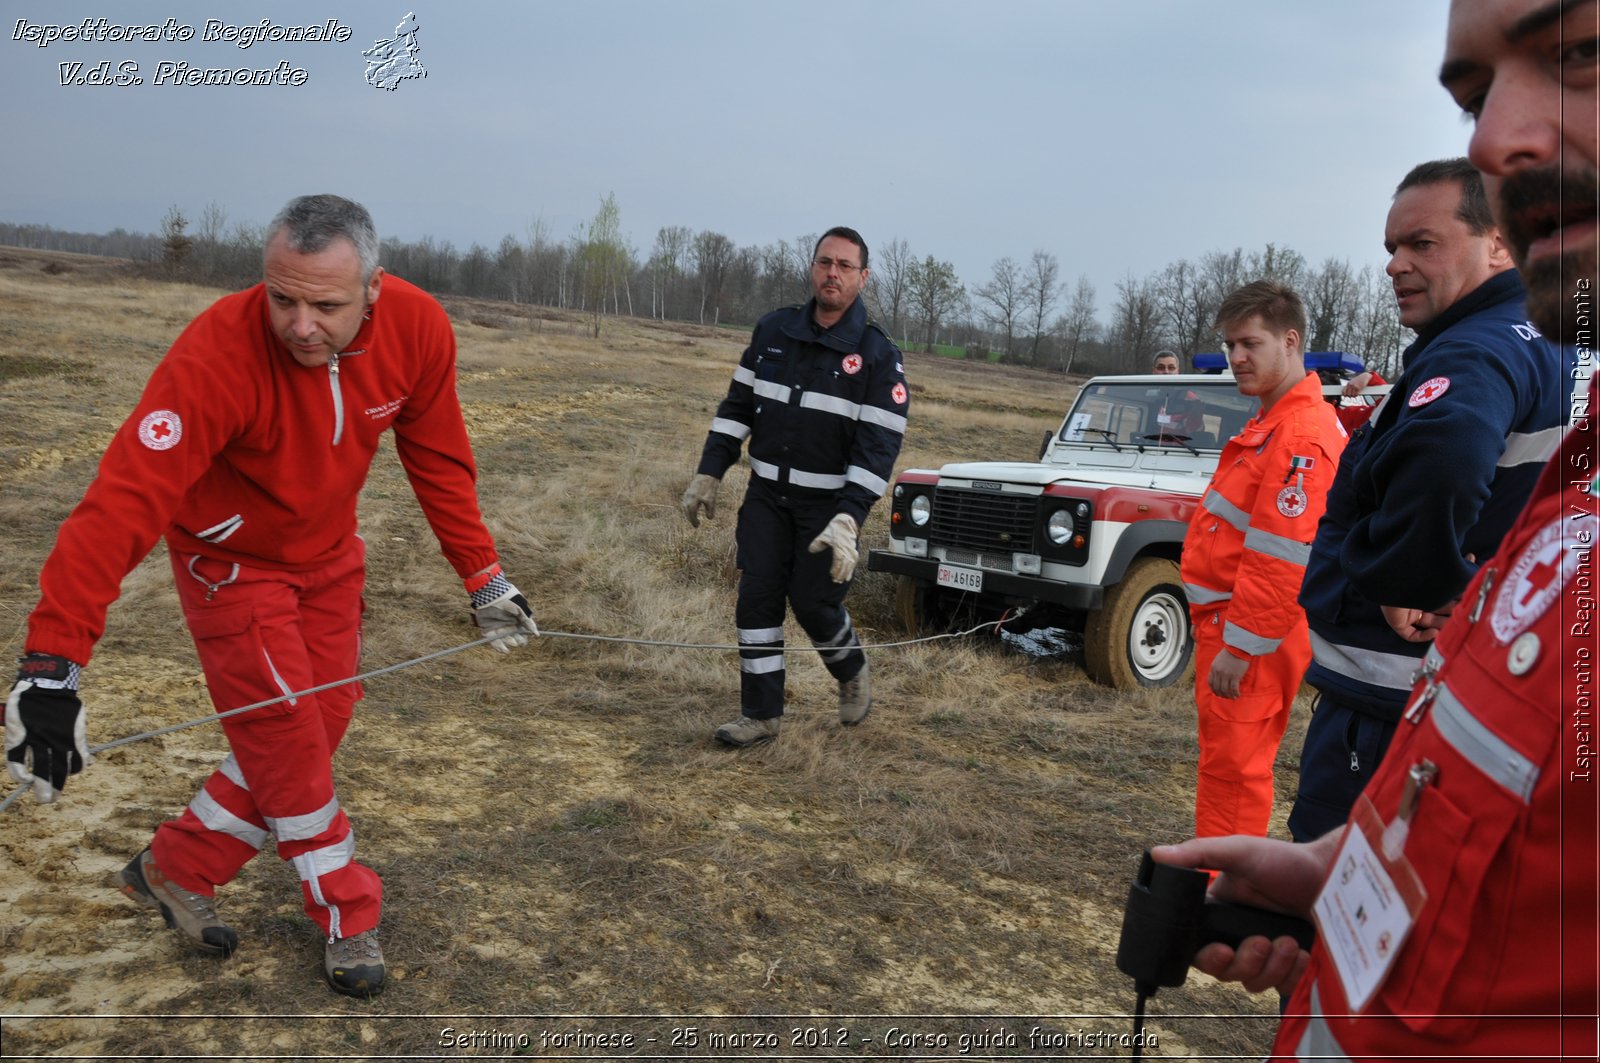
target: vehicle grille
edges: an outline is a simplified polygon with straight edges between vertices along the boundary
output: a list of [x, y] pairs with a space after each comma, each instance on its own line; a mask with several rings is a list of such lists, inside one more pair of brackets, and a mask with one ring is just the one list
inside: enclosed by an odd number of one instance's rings
[[1037, 496], [1007, 493], [984, 492], [937, 487], [935, 493], [929, 537], [931, 542], [943, 546], [969, 549], [985, 553], [1000, 553], [1008, 559], [1013, 551], [1032, 552], [1038, 504]]

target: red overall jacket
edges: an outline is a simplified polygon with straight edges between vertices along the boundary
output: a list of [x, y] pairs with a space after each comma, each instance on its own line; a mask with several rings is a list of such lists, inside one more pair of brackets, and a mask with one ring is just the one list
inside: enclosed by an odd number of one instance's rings
[[25, 649], [87, 663], [123, 580], [164, 534], [173, 550], [269, 568], [300, 570], [325, 565], [356, 530], [357, 500], [383, 432], [393, 427], [398, 455], [447, 559], [463, 578], [496, 562], [495, 547], [477, 508], [475, 467], [456, 394], [455, 342], [449, 321], [435, 299], [394, 275], [384, 275], [379, 298], [350, 346], [326, 367], [301, 367], [271, 332], [263, 285], [221, 299], [189, 324], [153, 372], [135, 409], [111, 442], [83, 499], [64, 523], [40, 576], [42, 598], [30, 617]]
[[1274, 1050], [1277, 1057], [1366, 1059], [1421, 1055], [1461, 1058], [1595, 1058], [1600, 946], [1596, 917], [1600, 891], [1600, 781], [1594, 756], [1597, 658], [1595, 545], [1600, 536], [1595, 423], [1584, 419], [1546, 467], [1522, 516], [1475, 578], [1430, 651], [1385, 760], [1364, 792], [1385, 824], [1395, 817], [1410, 770], [1429, 760], [1437, 772], [1419, 794], [1403, 850], [1427, 896], [1385, 979], [1361, 1013], [1352, 1016], [1331, 957], [1319, 943], [1288, 1007]]

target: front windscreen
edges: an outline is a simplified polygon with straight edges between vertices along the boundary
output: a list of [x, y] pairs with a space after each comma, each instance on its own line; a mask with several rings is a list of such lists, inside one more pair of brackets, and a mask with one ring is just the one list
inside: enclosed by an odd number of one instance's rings
[[1241, 396], [1234, 387], [1186, 383], [1108, 382], [1086, 385], [1061, 429], [1061, 441], [1139, 447], [1170, 447], [1182, 449], [1217, 449], [1241, 429], [1259, 405], [1254, 397]]

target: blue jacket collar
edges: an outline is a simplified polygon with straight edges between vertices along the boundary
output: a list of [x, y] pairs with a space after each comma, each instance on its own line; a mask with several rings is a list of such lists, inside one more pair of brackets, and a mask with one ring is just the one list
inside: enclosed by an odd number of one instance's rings
[[1513, 269], [1496, 275], [1459, 299], [1417, 333], [1417, 337], [1403, 352], [1401, 365], [1405, 366], [1413, 353], [1424, 348], [1446, 330], [1468, 317], [1498, 303], [1524, 299], [1525, 291], [1518, 271]]
[[859, 350], [868, 319], [864, 302], [859, 295], [841, 318], [831, 329], [821, 330], [815, 320], [816, 301], [814, 297], [805, 304], [803, 313], [784, 326], [784, 332], [799, 340], [815, 343], [850, 354]]

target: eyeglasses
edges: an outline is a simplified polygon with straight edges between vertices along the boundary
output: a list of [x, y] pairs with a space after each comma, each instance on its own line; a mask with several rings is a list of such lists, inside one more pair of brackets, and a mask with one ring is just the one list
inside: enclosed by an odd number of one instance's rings
[[813, 265], [826, 272], [836, 267], [841, 274], [847, 275], [861, 268], [854, 263], [825, 257], [813, 259]]

